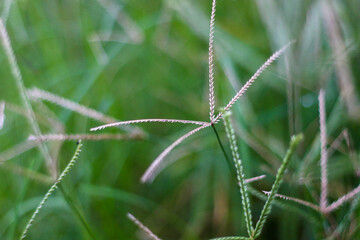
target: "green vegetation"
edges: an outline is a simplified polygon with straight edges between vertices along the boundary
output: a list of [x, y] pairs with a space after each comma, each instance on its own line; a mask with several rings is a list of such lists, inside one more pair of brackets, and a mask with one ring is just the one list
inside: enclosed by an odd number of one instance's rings
[[[69, 1], [38, 1], [2, 0], [0, 4], [0, 144], [0, 239], [19, 239], [26, 229], [26, 239], [201, 239], [360, 239], [360, 90], [360, 47], [359, 16], [360, 2], [356, 0], [341, 1], [229, 0], [216, 2], [216, 22], [213, 13], [214, 35], [209, 27], [212, 9], [211, 1], [169, 0], [162, 1], [114, 0]], [[124, 124], [94, 132], [89, 129], [120, 120], [153, 119], [190, 119], [194, 125], [179, 123], [148, 123]], [[240, 89], [242, 97], [236, 102], [230, 102]], [[155, 158], [160, 164], [147, 171]], [[255, 73], [256, 81], [245, 84]], [[233, 113], [218, 111], [221, 106]], [[208, 59], [209, 51], [214, 53], [212, 60]], [[169, 151], [157, 158], [170, 145]]]

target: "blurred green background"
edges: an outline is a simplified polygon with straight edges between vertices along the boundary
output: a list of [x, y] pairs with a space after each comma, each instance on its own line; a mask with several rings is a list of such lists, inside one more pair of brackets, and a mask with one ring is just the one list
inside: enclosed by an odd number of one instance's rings
[[[266, 179], [251, 184], [257, 191], [269, 190], [288, 146], [290, 135], [303, 131], [305, 139], [291, 163], [280, 193], [318, 203], [320, 180], [320, 152], [317, 97], [320, 87], [326, 88], [328, 147], [340, 135], [340, 140], [329, 159], [330, 202], [359, 185], [359, 137], [360, 103], [359, 99], [360, 60], [359, 1], [283, 0], [227, 0], [218, 2], [215, 30], [215, 90], [217, 106], [223, 107], [271, 54], [291, 40], [297, 40], [286, 54], [262, 75], [232, 109], [246, 175], [249, 178], [266, 173]], [[101, 112], [116, 119], [127, 120], [146, 118], [170, 118], [208, 121], [208, 38], [211, 1], [171, 0], [158, 1], [82, 0], [55, 0], [49, 1], [1, 0], [0, 7], [26, 87], [45, 90]], [[151, 184], [140, 184], [140, 177], [159, 153], [176, 139], [193, 128], [185, 125], [152, 123], [138, 125], [144, 133], [143, 140], [84, 141], [84, 147], [77, 164], [62, 185], [81, 211], [98, 239], [147, 239], [125, 215], [130, 211], [162, 239], [205, 239], [222, 236], [242, 235], [246, 233], [239, 190], [235, 184], [215, 136], [210, 128], [186, 140], [167, 157], [169, 164]], [[33, 133], [24, 113], [24, 107], [2, 47], [0, 57], [0, 100], [5, 101], [5, 121], [0, 133], [0, 239], [17, 239], [38, 204], [50, 186], [45, 160], [37, 148], [29, 145], [28, 136]], [[357, 204], [348, 203], [330, 215], [331, 222], [325, 221], [315, 212], [295, 203], [280, 201], [282, 207], [275, 207], [259, 239], [360, 239], [360, 210]], [[28, 239], [92, 239], [58, 190], [47, 202], [29, 232]], [[89, 129], [103, 123], [47, 101], [32, 98], [32, 104], [43, 134], [55, 133], [62, 134], [89, 133]], [[47, 141], [46, 145], [61, 171], [66, 165], [76, 149], [76, 141]], [[251, 197], [254, 219], [258, 218], [264, 202], [255, 196]], [[133, 129], [112, 128], [97, 133], [118, 133], [131, 134]], [[221, 122], [217, 128], [229, 154], [229, 146]], [[334, 235], [335, 229], [344, 225], [343, 231]]]

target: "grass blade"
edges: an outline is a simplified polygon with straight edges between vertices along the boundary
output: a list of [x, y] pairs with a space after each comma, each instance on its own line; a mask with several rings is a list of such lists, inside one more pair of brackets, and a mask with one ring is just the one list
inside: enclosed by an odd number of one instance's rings
[[[31, 105], [25, 88], [21, 72], [17, 63], [15, 55], [11, 45], [10, 39], [5, 26], [2, 19], [0, 17], [0, 41], [2, 45], [13, 76], [14, 78], [23, 103], [29, 116], [29, 122], [33, 132], [37, 136], [41, 135], [41, 132]], [[40, 151], [44, 157], [46, 161], [47, 166], [52, 176], [53, 177], [57, 176], [56, 164], [51, 157], [49, 152], [47, 148], [43, 143], [39, 147]]]

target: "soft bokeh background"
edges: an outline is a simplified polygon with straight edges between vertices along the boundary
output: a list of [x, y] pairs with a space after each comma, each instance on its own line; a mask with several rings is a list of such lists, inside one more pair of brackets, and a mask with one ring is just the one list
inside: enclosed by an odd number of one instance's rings
[[[349, 144], [343, 139], [329, 159], [330, 202], [359, 185], [359, 142], [360, 96], [359, 91], [360, 61], [359, 0], [308, 1], [298, 0], [223, 0], [218, 3], [215, 37], [215, 70], [217, 107], [224, 106], [255, 71], [274, 51], [293, 39], [297, 41], [278, 62], [264, 73], [232, 109], [247, 178], [266, 174], [266, 179], [250, 184], [257, 190], [269, 190], [292, 134], [304, 132], [305, 139], [292, 162], [280, 193], [318, 203], [320, 181], [319, 158], [318, 92], [321, 86], [326, 89], [326, 97], [329, 146], [345, 129], [348, 134]], [[208, 37], [211, 2], [184, 0], [144, 1], [96, 0], [55, 0], [51, 1], [1, 0], [0, 6], [26, 87], [42, 89], [92, 108], [116, 119], [127, 120], [143, 118], [175, 118], [208, 121]], [[80, 209], [98, 239], [147, 239], [125, 216], [130, 211], [162, 239], [206, 239], [219, 236], [246, 235], [239, 191], [230, 173], [214, 134], [210, 128], [190, 138], [174, 150], [166, 159], [172, 163], [149, 185], [140, 184], [139, 179], [149, 165], [163, 149], [192, 128], [183, 124], [139, 124], [145, 134], [142, 140], [110, 141], [84, 141], [84, 147], [77, 164], [62, 185]], [[5, 55], [1, 47], [0, 60], [0, 99], [5, 101], [5, 123], [0, 132], [0, 239], [17, 239], [35, 208], [50, 186], [45, 160], [36, 147], [21, 153], [32, 131], [24, 114], [21, 99]], [[360, 211], [356, 204], [347, 204], [332, 214], [330, 224], [313, 211], [290, 202], [283, 202], [282, 208], [275, 207], [260, 239], [321, 239], [331, 235], [333, 230], [329, 225], [337, 227], [343, 222], [345, 230], [335, 239], [360, 239], [359, 223]], [[92, 239], [58, 190], [49, 200], [30, 230], [28, 239]], [[89, 129], [104, 123], [40, 99], [31, 100], [43, 133], [89, 133]], [[66, 166], [76, 148], [76, 141], [48, 141], [46, 145], [61, 170]], [[254, 196], [251, 200], [255, 220], [259, 215], [264, 201]], [[131, 130], [115, 128], [97, 132], [131, 134]], [[216, 125], [226, 148], [230, 154], [222, 123]]]

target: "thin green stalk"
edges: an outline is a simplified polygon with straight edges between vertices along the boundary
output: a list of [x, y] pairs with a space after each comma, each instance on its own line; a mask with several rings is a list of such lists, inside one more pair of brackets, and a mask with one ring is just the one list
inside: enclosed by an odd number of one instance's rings
[[263, 227], [267, 219], [267, 218], [271, 211], [273, 202], [277, 193], [283, 178], [285, 170], [286, 170], [292, 156], [297, 146], [303, 138], [303, 134], [299, 134], [297, 135], [292, 137], [290, 142], [290, 146], [287, 152], [282, 164], [278, 170], [275, 181], [272, 187], [270, 194], [269, 194], [262, 211], [259, 219], [254, 230], [252, 235], [251, 235], [253, 239], [257, 238], [261, 233]]
[[228, 164], [230, 171], [233, 175], [235, 178], [236, 176], [236, 175], [233, 168], [232, 169], [232, 165], [230, 159], [227, 154], [221, 140], [219, 135], [213, 123], [212, 125], [211, 125], [214, 131], [218, 141], [220, 147]]
[[245, 177], [242, 164], [239, 153], [236, 139], [234, 129], [232, 126], [230, 116], [231, 116], [231, 112], [227, 111], [223, 116], [226, 131], [230, 144], [232, 154], [235, 165], [237, 178], [237, 182], [239, 182], [243, 208], [246, 225], [249, 236], [251, 236], [253, 231], [254, 231], [252, 223], [252, 215], [250, 205], [250, 200], [248, 196], [248, 192], [247, 187], [245, 181]]
[[75, 203], [72, 199], [70, 195], [69, 196], [61, 185], [59, 185], [59, 189], [60, 189], [67, 203], [70, 207], [75, 215], [81, 223], [88, 234], [92, 239], [96, 240], [97, 238], [95, 234], [92, 230], [90, 226], [86, 220], [80, 209], [79, 209]]

